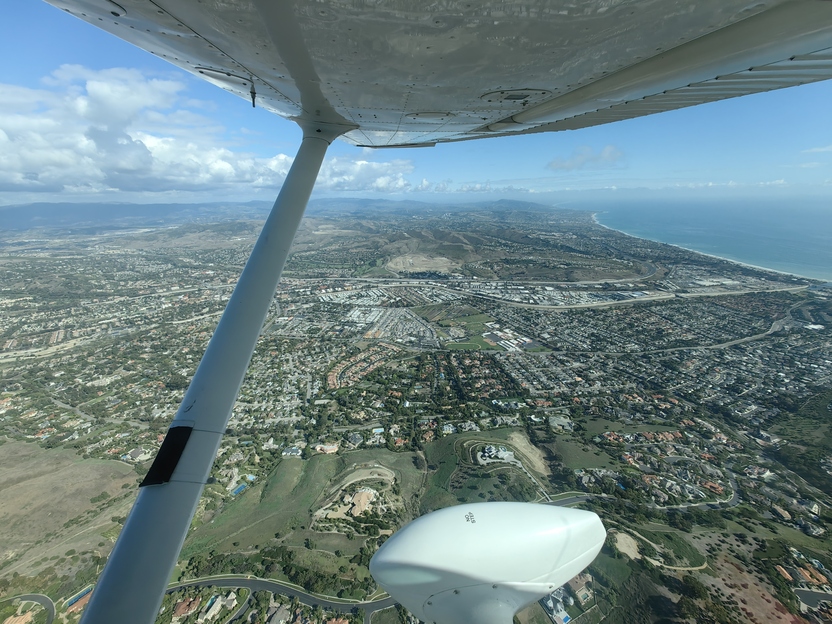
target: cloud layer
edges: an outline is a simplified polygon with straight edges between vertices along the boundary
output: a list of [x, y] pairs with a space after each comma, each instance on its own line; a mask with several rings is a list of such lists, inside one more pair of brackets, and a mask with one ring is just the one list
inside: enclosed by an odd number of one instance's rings
[[[0, 84], [0, 192], [33, 196], [45, 194], [95, 195], [109, 193], [231, 192], [278, 188], [292, 164], [292, 156], [284, 154], [264, 157], [228, 147], [223, 128], [200, 112], [211, 104], [185, 98], [187, 84], [176, 78], [146, 76], [138, 70], [121, 68], [94, 70], [75, 65], [64, 65], [42, 81], [43, 88], [37, 89]], [[412, 187], [406, 176], [414, 170], [409, 160], [375, 162], [369, 158], [336, 157], [325, 160], [317, 188], [335, 191], [375, 191], [389, 193], [429, 188], [427, 180]]]
[[832, 152], [832, 144], [827, 146], [817, 147], [804, 150], [803, 153], [817, 153]]
[[[194, 99], [191, 79], [178, 73], [151, 74], [135, 69], [117, 68], [94, 70], [78, 65], [63, 65], [42, 80], [37, 88], [0, 84], [0, 203], [64, 200], [189, 201], [210, 199], [271, 197], [284, 180], [293, 160], [293, 154], [271, 152], [261, 144], [258, 132], [240, 127], [226, 128], [220, 123], [219, 101]], [[320, 173], [315, 191], [335, 194], [392, 195], [411, 194], [448, 198], [465, 194], [481, 197], [537, 197], [565, 190], [615, 188], [696, 188], [728, 186], [783, 186], [782, 169], [790, 170], [789, 184], [800, 173], [829, 184], [826, 159], [832, 148], [820, 139], [817, 146], [800, 152], [812, 155], [811, 162], [791, 162], [764, 173], [754, 170], [754, 180], [739, 169], [734, 183], [728, 170], [680, 164], [670, 169], [636, 144], [625, 142], [630, 164], [622, 149], [610, 143], [600, 148], [561, 141], [565, 156], [554, 157], [548, 164], [534, 152], [521, 167], [511, 163], [510, 153], [494, 152], [493, 158], [476, 154], [457, 159], [454, 154], [465, 154], [464, 146], [435, 154], [437, 161], [429, 163], [421, 152], [411, 160], [398, 157], [395, 152], [333, 148]], [[493, 166], [496, 158], [503, 158], [506, 167]]]

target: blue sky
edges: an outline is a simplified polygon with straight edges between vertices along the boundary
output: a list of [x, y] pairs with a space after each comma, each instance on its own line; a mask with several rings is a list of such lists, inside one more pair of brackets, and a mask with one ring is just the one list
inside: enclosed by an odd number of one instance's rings
[[[0, 205], [45, 201], [186, 201], [272, 199], [290, 163], [301, 135], [294, 125], [245, 102], [42, 2], [22, 2], [0, 24]], [[630, 195], [832, 196], [832, 122], [827, 110], [832, 97], [832, 80], [821, 83], [701, 106], [579, 131], [441, 145], [431, 149], [370, 151], [337, 142], [330, 150], [315, 193], [319, 196], [355, 195], [401, 199], [465, 201], [501, 197], [521, 197], [548, 203], [626, 192]]]

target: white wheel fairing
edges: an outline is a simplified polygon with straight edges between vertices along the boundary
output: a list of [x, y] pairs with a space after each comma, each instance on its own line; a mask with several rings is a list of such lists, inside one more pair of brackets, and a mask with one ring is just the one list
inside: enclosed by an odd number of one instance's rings
[[598, 516], [590, 512], [546, 505], [498, 502], [462, 505], [437, 511], [415, 520], [393, 535], [374, 556], [370, 564], [370, 572], [381, 587], [422, 620], [439, 624], [460, 624], [464, 622], [505, 623], [522, 607], [540, 598], [581, 572], [597, 555], [605, 540], [606, 532]]

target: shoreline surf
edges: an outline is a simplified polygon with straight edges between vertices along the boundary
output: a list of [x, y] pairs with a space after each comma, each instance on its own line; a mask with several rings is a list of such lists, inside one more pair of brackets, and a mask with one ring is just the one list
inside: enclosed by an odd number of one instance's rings
[[676, 243], [669, 242], [658, 238], [640, 234], [636, 234], [605, 224], [600, 220], [599, 215], [605, 211], [592, 211], [592, 222], [609, 230], [635, 238], [666, 244], [674, 247], [688, 251], [753, 269], [765, 271], [800, 279], [809, 280], [821, 283], [832, 283], [832, 276], [825, 278], [806, 275], [793, 271], [756, 264], [730, 257], [725, 256]]

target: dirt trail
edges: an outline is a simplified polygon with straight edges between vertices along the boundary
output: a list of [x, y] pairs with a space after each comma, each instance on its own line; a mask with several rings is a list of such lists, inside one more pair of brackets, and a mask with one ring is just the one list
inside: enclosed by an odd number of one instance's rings
[[705, 569], [708, 565], [707, 562], [697, 566], [673, 566], [662, 563], [655, 559], [641, 555], [638, 549], [638, 544], [634, 535], [651, 545], [659, 551], [663, 551], [664, 547], [656, 544], [648, 540], [636, 532], [632, 531], [633, 535], [623, 531], [615, 531], [616, 548], [622, 553], [634, 560], [645, 559], [655, 566], [677, 571], [693, 571]]

